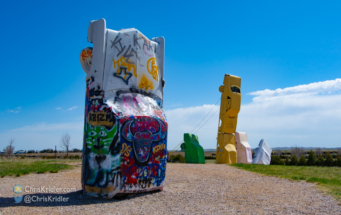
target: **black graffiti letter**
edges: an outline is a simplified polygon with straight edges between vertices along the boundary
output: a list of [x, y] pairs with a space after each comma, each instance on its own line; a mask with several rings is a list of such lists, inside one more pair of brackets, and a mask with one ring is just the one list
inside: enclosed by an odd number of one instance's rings
[[[122, 47], [121, 40], [121, 38], [118, 39], [118, 35], [117, 35], [114, 40], [113, 42], [111, 39], [112, 47], [111, 45], [111, 49], [114, 45], [115, 47], [119, 52], [117, 55], [118, 56], [125, 50], [125, 46]], [[120, 46], [120, 48], [119, 48], [116, 46], [117, 42]]]
[[141, 49], [141, 48], [138, 42], [138, 37], [137, 39], [136, 34], [134, 34], [134, 46], [138, 45], [139, 48]]
[[91, 114], [90, 121], [91, 121], [95, 122], [96, 120], [96, 114]]
[[[131, 64], [132, 62], [129, 61], [130, 57], [133, 57], [134, 56], [134, 52], [137, 58], [137, 53], [133, 48], [132, 49], [130, 44], [128, 48], [128, 49], [126, 51], [123, 55], [123, 57], [127, 58], [126, 59], [126, 62]], [[130, 50], [130, 52], [128, 51]], [[128, 53], [129, 52], [129, 55]]]

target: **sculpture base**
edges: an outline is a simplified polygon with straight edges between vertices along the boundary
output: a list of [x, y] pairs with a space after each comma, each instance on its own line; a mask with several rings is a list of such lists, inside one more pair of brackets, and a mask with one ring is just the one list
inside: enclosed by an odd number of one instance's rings
[[232, 164], [237, 163], [237, 153], [235, 145], [235, 138], [234, 134], [230, 134], [220, 133], [218, 135], [218, 141], [216, 155], [216, 164]]

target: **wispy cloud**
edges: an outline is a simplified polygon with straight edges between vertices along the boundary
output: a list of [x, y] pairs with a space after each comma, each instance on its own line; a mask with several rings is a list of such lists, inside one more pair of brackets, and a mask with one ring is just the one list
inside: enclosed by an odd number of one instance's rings
[[[166, 115], [168, 123], [168, 149], [171, 150], [183, 140], [184, 133], [196, 133], [199, 137], [199, 141], [201, 145], [205, 148], [216, 148], [216, 140], [215, 142], [218, 126], [219, 106], [215, 105], [204, 105], [202, 106], [191, 107], [183, 108], [179, 108], [171, 110], [166, 110]], [[207, 116], [202, 122], [202, 120], [207, 114]]]
[[181, 103], [173, 103], [169, 104], [165, 104], [165, 106], [174, 108], [179, 107], [183, 106], [182, 105]]
[[[340, 147], [339, 141], [341, 138], [341, 104], [340, 79], [336, 79], [332, 81], [326, 81], [274, 90], [268, 90], [253, 92], [249, 94], [255, 96], [251, 103], [242, 106], [238, 118], [237, 131], [242, 131], [247, 133], [251, 147], [255, 148], [263, 137], [271, 147], [276, 147], [280, 146], [287, 147], [295, 146], [328, 147]], [[195, 107], [179, 108], [171, 110], [166, 110], [166, 114], [169, 128], [167, 148], [171, 151], [183, 138], [184, 133], [190, 133], [195, 128], [205, 115], [209, 114], [203, 122], [196, 128], [201, 128], [197, 133], [201, 145], [205, 148], [216, 148], [216, 142], [219, 112], [219, 105], [204, 105]], [[50, 148], [55, 145], [59, 145], [60, 135], [67, 130], [72, 134], [72, 140], [75, 144], [74, 147], [81, 147], [83, 135], [83, 117], [79, 117], [75, 123], [50, 124], [42, 123], [18, 128], [0, 133], [0, 139], [7, 139], [15, 137], [18, 148], [27, 149], [28, 146], [35, 149]], [[77, 106], [69, 108], [69, 110], [75, 109]]]
[[74, 106], [68, 109], [66, 109], [70, 111], [75, 109], [79, 106]]
[[7, 109], [8, 112], [13, 113], [19, 113], [21, 111], [21, 107], [17, 107], [17, 108], [13, 110], [9, 109]]
[[63, 108], [62, 107], [57, 107], [54, 109], [58, 110]]
[[271, 90], [267, 89], [259, 91], [249, 93], [249, 95], [253, 95], [258, 97], [254, 98], [256, 99], [259, 97], [281, 96], [297, 94], [310, 94], [329, 93], [339, 91], [341, 90], [341, 79], [336, 79], [334, 80], [330, 80], [318, 82], [302, 85], [300, 85], [292, 87], [288, 87], [283, 89], [279, 88], [275, 90]]
[[32, 149], [39, 150], [49, 148], [59, 147], [60, 143], [61, 135], [66, 131], [70, 132], [71, 138], [71, 148], [82, 148], [83, 136], [83, 127], [84, 125], [82, 120], [78, 120], [78, 121], [70, 123], [57, 123], [53, 124], [43, 123], [38, 123], [33, 125], [29, 125], [5, 131], [0, 132], [0, 139], [4, 140], [8, 140], [15, 137], [15, 150], [21, 150], [19, 149], [27, 150]]
[[249, 93], [256, 96], [251, 103], [241, 107], [238, 123], [238, 130], [248, 132], [249, 137], [253, 136], [260, 140], [262, 138], [268, 139], [270, 144], [277, 146], [291, 146], [296, 145], [300, 146], [325, 147], [335, 147], [339, 145], [335, 141], [341, 138], [341, 123], [341, 79], [334, 80], [330, 80], [280, 89], [260, 91]]
[[59, 131], [63, 131], [68, 130], [72, 131], [73, 130], [79, 131], [82, 130], [83, 126], [83, 122], [81, 121], [77, 122], [71, 123], [59, 123], [53, 124], [43, 123], [39, 123], [18, 128], [9, 130], [9, 132], [19, 133], [24, 132], [33, 132], [31, 133], [40, 132]]
[[[336, 80], [326, 81], [274, 90], [266, 90], [249, 93], [255, 96], [250, 104], [242, 105], [238, 118], [237, 131], [242, 131], [247, 133], [251, 147], [256, 147], [263, 137], [271, 147], [283, 146], [290, 147], [296, 145], [300, 146], [323, 147], [341, 147], [337, 140], [341, 139], [341, 92], [341, 79], [334, 79]], [[197, 107], [179, 108], [174, 110], [166, 111], [169, 127], [169, 150], [176, 146], [182, 138], [184, 133], [191, 132], [193, 129], [207, 113], [212, 106], [204, 105]], [[202, 128], [198, 133], [200, 143], [205, 148], [215, 148], [218, 123], [218, 113], [216, 113]], [[214, 110], [219, 108], [217, 105]], [[214, 112], [212, 111], [209, 116]]]
[[8, 109], [8, 112], [14, 113], [18, 113], [20, 111], [12, 110]]

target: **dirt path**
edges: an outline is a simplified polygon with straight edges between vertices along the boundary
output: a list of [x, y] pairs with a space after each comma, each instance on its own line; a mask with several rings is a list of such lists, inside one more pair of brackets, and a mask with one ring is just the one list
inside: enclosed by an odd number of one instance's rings
[[[80, 192], [81, 187], [80, 180], [80, 165], [72, 170], [68, 170], [55, 174], [50, 173], [42, 174], [31, 174], [20, 177], [8, 177], [0, 178], [0, 214], [57, 214], [61, 213], [76, 214], [237, 214], [286, 214], [290, 213], [297, 214], [341, 214], [341, 207], [333, 197], [321, 193], [314, 184], [303, 182], [295, 182], [278, 178], [265, 176], [241, 170], [225, 165], [205, 164], [201, 165], [183, 164], [167, 164], [166, 184], [163, 192], [133, 195], [124, 199], [118, 199], [108, 200], [83, 196]], [[41, 192], [21, 193], [30, 196], [36, 195], [41, 198], [49, 196], [69, 198], [67, 203], [57, 202], [51, 203], [39, 202], [27, 204], [23, 201], [19, 204], [14, 203], [14, 197], [13, 186], [19, 183], [24, 188], [28, 186], [37, 188], [43, 186], [48, 187], [75, 188], [77, 192], [57, 193], [50, 194]]]

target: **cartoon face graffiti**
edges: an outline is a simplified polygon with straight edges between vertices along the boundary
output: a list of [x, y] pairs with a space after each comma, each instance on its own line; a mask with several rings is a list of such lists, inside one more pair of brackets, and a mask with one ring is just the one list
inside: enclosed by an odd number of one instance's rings
[[132, 142], [133, 149], [133, 153], [135, 161], [138, 166], [143, 166], [147, 164], [149, 159], [152, 147], [152, 143], [164, 139], [166, 136], [166, 127], [163, 122], [155, 118], [144, 116], [140, 116], [142, 117], [135, 118], [125, 123], [122, 128], [122, 135], [127, 141]]
[[87, 158], [88, 171], [86, 179], [86, 184], [88, 185], [104, 187], [108, 185], [109, 174], [113, 167], [119, 166], [119, 156], [112, 156], [112, 152], [118, 152], [117, 146], [118, 140], [117, 128], [116, 123], [110, 131], [103, 126], [92, 126], [88, 124], [87, 127], [87, 136], [88, 136], [86, 140], [88, 153]]
[[112, 139], [113, 137], [116, 132], [116, 125], [110, 130], [109, 131], [103, 126], [92, 126], [88, 124], [88, 136], [86, 140], [87, 146], [91, 151], [92, 152], [98, 155], [103, 155], [108, 154], [110, 143], [111, 145]]

